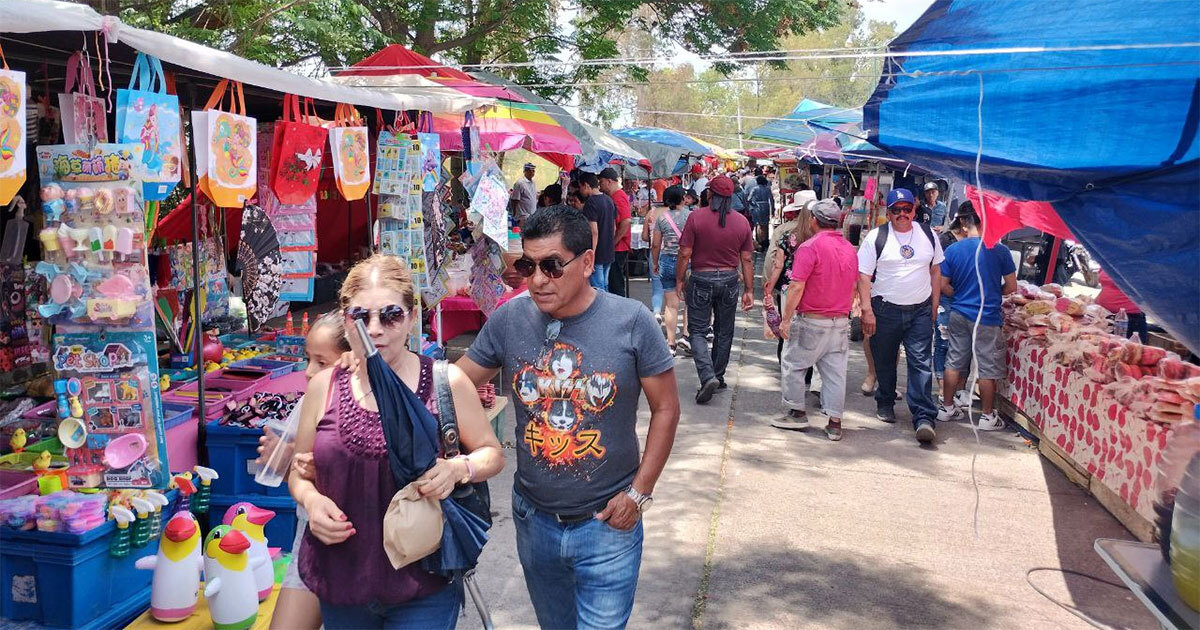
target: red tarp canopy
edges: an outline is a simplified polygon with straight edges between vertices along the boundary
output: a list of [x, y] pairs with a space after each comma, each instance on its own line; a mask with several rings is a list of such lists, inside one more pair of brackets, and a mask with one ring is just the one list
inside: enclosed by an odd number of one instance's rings
[[506, 88], [478, 81], [462, 71], [443, 65], [423, 55], [398, 44], [391, 44], [355, 64], [352, 68], [338, 72], [338, 76], [366, 76], [419, 75], [474, 96], [496, 98], [524, 102], [524, 98]]
[[[1049, 202], [1039, 201], [1017, 201], [989, 191], [983, 191], [982, 200], [986, 223], [986, 229], [983, 237], [986, 247], [992, 247], [1008, 233], [1022, 227], [1031, 227], [1063, 239], [1077, 240]], [[966, 185], [967, 198], [979, 210], [980, 198], [979, 191], [971, 185]]]

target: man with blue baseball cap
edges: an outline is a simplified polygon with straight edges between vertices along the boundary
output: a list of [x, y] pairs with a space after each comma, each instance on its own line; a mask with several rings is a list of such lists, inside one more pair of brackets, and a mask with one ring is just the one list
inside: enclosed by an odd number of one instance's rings
[[937, 410], [932, 393], [932, 339], [940, 292], [940, 264], [944, 258], [940, 243], [928, 225], [915, 222], [916, 201], [911, 191], [899, 187], [889, 192], [887, 199], [887, 223], [871, 231], [863, 238], [858, 254], [859, 290], [864, 335], [873, 335], [870, 344], [876, 370], [878, 384], [875, 394], [878, 419], [894, 424], [898, 352], [902, 343], [905, 349], [908, 373], [906, 399], [918, 441], [924, 444], [932, 443], [936, 437], [934, 426]]

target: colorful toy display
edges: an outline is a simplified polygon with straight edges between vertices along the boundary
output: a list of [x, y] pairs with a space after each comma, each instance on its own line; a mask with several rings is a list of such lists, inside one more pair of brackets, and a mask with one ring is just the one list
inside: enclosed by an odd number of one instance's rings
[[228, 525], [219, 525], [210, 531], [205, 541], [204, 552], [205, 595], [214, 627], [220, 630], [243, 630], [252, 627], [257, 618], [259, 603], [253, 564], [249, 557], [250, 542], [246, 535]]
[[270, 560], [267, 538], [264, 534], [264, 527], [276, 514], [272, 511], [259, 508], [248, 502], [241, 502], [233, 505], [226, 511], [222, 522], [245, 534], [251, 543], [249, 553], [251, 561], [257, 563], [254, 573], [259, 601], [263, 601], [270, 595], [274, 582], [274, 572]]
[[157, 554], [137, 559], [136, 566], [140, 569], [153, 571], [150, 608], [151, 614], [155, 619], [165, 622], [176, 622], [185, 619], [195, 611], [199, 594], [200, 575], [204, 564], [201, 552], [200, 528], [194, 517], [189, 512], [183, 511], [173, 515], [163, 532]]
[[152, 332], [102, 332], [96, 333], [76, 333], [55, 335], [52, 363], [60, 378], [56, 383], [59, 416], [65, 416], [59, 428], [60, 438], [67, 448], [72, 467], [67, 472], [82, 479], [94, 476], [92, 466], [103, 467], [98, 480], [103, 487], [132, 488], [166, 487], [167, 481], [166, 447], [157, 386], [157, 359]]

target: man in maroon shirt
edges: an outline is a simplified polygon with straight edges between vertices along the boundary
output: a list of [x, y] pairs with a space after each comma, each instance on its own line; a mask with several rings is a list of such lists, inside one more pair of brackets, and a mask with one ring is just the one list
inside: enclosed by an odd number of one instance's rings
[[611, 197], [616, 207], [616, 226], [615, 257], [609, 272], [608, 287], [609, 292], [623, 297], [627, 296], [625, 271], [630, 249], [631, 240], [630, 231], [632, 214], [630, 199], [624, 190], [620, 187], [618, 174], [615, 169], [610, 167], [604, 169], [599, 175], [599, 182], [600, 190]]
[[[739, 270], [743, 283], [741, 292], [742, 310], [749, 310], [753, 304], [753, 257], [754, 245], [749, 221], [739, 213], [732, 211], [733, 182], [727, 177], [716, 177], [710, 183], [711, 205], [696, 210], [689, 215], [682, 232], [677, 263], [677, 291], [681, 297], [686, 296], [689, 335], [695, 363], [701, 386], [695, 398], [698, 405], [707, 403], [716, 391], [724, 387], [724, 376], [729, 359], [733, 336], [739, 290]], [[706, 336], [711, 329], [714, 333], [713, 346], [710, 353]], [[685, 281], [690, 262], [692, 272], [690, 281]]]

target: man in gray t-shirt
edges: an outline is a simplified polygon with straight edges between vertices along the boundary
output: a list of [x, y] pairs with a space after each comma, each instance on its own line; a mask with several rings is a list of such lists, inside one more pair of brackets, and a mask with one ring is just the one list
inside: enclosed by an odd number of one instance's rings
[[[459, 365], [477, 385], [492, 379], [503, 367], [504, 377], [511, 385], [516, 414], [517, 471], [514, 485], [513, 512], [519, 556], [540, 627], [624, 627], [632, 609], [642, 549], [641, 513], [650, 507], [652, 491], [669, 455], [679, 417], [679, 403], [672, 356], [654, 317], [642, 303], [593, 289], [587, 281], [594, 268], [591, 227], [583, 214], [571, 208], [551, 207], [536, 211], [523, 226], [523, 257], [514, 262], [514, 270], [527, 278], [529, 295], [512, 299], [491, 316]], [[639, 458], [636, 411], [643, 390], [652, 411], [644, 455]]]

